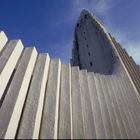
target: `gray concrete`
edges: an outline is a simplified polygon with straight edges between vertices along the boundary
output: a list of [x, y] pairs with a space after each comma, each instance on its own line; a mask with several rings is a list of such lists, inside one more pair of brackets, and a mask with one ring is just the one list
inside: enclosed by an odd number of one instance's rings
[[50, 67], [48, 81], [46, 89], [45, 101], [44, 106], [43, 114], [42, 119], [42, 123], [40, 133], [40, 138], [43, 139], [56, 139], [58, 134], [57, 135], [58, 129], [58, 115], [59, 103], [60, 85], [60, 78], [61, 64], [60, 60], [56, 60], [58, 59], [54, 60], [51, 60], [50, 65]]
[[[74, 44], [72, 52], [73, 56], [72, 57], [73, 66], [74, 65], [80, 66], [81, 69], [87, 69], [87, 71], [92, 72], [104, 74], [111, 74], [113, 69], [113, 54], [111, 44], [108, 38], [107, 39], [107, 34], [105, 33], [103, 28], [101, 26], [92, 15], [92, 14], [85, 10], [83, 10], [81, 14], [77, 23], [78, 24], [79, 24], [78, 28], [76, 25], [75, 29]], [[90, 64], [92, 61], [92, 67]], [[85, 19], [85, 15], [87, 16]]]
[[102, 86], [101, 85], [100, 78], [101, 78], [99, 74], [94, 74], [93, 77], [94, 75], [95, 82], [97, 93], [98, 98], [100, 107], [101, 109], [101, 113], [104, 125], [105, 126], [106, 138], [112, 139], [113, 137], [112, 127], [111, 125], [109, 113], [107, 107], [107, 103], [106, 105], [105, 98], [103, 92]]
[[1, 56], [1, 52], [3, 49], [8, 40], [8, 39], [4, 32], [2, 31], [0, 31], [0, 54]]
[[108, 126], [109, 124], [109, 130], [111, 134], [110, 133], [110, 138], [114, 139], [118, 137], [117, 136], [115, 132], [119, 130], [115, 130], [116, 128], [116, 123], [114, 123], [115, 119], [114, 113], [113, 115], [112, 112], [113, 109], [111, 104], [111, 100], [108, 92], [109, 92], [107, 87], [107, 83], [105, 82], [106, 76], [104, 75], [99, 75], [100, 82], [103, 96], [106, 106], [105, 107], [107, 108], [107, 112], [106, 112], [109, 120], [108, 119], [109, 123]]
[[112, 102], [110, 103], [112, 103], [113, 111], [115, 115], [115, 119], [117, 124], [116, 123], [116, 128], [119, 128], [117, 132], [116, 130], [117, 136], [117, 137], [122, 138], [120, 139], [124, 138], [124, 135], [122, 134], [124, 130], [123, 131], [124, 127], [122, 125], [122, 121], [120, 115], [120, 113], [118, 109], [118, 104], [117, 106], [116, 100], [114, 94], [114, 89], [112, 87], [112, 82], [110, 78], [111, 77], [106, 77], [106, 79], [107, 85], [110, 90], [109, 95], [110, 93], [110, 97]]
[[86, 139], [93, 139], [93, 138], [95, 139], [96, 138], [95, 125], [93, 114], [92, 109], [91, 99], [90, 96], [88, 82], [87, 76], [87, 72], [86, 70], [82, 70], [78, 73], [80, 73], [80, 81], [81, 91], [82, 103], [83, 113], [84, 123], [85, 129]]
[[83, 112], [82, 106], [81, 95], [80, 83], [79, 78], [79, 68], [77, 67], [72, 67], [72, 111], [73, 127], [73, 138], [76, 139], [82, 139], [86, 138], [84, 125]]
[[[119, 83], [117, 83], [117, 79], [115, 75], [112, 79], [112, 83], [114, 83], [114, 85], [118, 85], [114, 87], [114, 88], [116, 92], [115, 96], [116, 94], [116, 99], [118, 103], [119, 110], [120, 110], [121, 117], [125, 128], [128, 138], [135, 138], [132, 136], [134, 136], [131, 132], [131, 128], [132, 128], [134, 127], [130, 125], [129, 115], [128, 117], [129, 113], [129, 112], [125, 110], [127, 110], [125, 104], [125, 100], [124, 102], [121, 95], [123, 91], [121, 89], [119, 85]], [[122, 84], [121, 86], [123, 86]]]
[[101, 82], [104, 82], [101, 84], [104, 84], [104, 88], [106, 88], [106, 93], [105, 97], [107, 102], [109, 112], [112, 125], [112, 128], [113, 130], [112, 129], [115, 139], [121, 139], [121, 134], [118, 122], [119, 121], [117, 116], [116, 111], [115, 109], [113, 100], [112, 95], [113, 92], [110, 84], [109, 83], [107, 76], [103, 75], [103, 78]]
[[113, 77], [109, 77], [109, 79], [108, 79], [111, 85], [112, 89], [112, 91], [113, 101], [115, 105], [114, 105], [118, 119], [119, 126], [121, 134], [123, 139], [128, 138], [128, 134], [126, 130], [126, 123], [124, 122], [124, 118], [123, 118], [121, 109], [119, 105], [118, 96], [117, 98], [118, 94], [118, 90], [115, 86], [117, 85], [113, 82]]
[[134, 139], [140, 137], [138, 132], [137, 131], [136, 125], [134, 123], [131, 111], [131, 109], [129, 109], [129, 106], [127, 102], [127, 95], [126, 97], [125, 92], [127, 92], [127, 89], [124, 88], [124, 84], [122, 83], [122, 79], [120, 77], [116, 77], [116, 79], [114, 78], [116, 81], [116, 83], [118, 86], [120, 93], [121, 106], [123, 109], [125, 120], [126, 121], [128, 130], [127, 130], [130, 136], [128, 137]]
[[60, 91], [60, 100], [59, 117], [59, 123], [58, 138], [63, 139], [71, 139], [73, 138], [72, 133], [72, 107], [71, 90], [71, 69], [70, 65], [64, 64], [62, 65], [61, 74]]
[[11, 41], [7, 44], [5, 49], [1, 55], [0, 58], [0, 101], [4, 93], [4, 91], [6, 87], [11, 75], [15, 68], [19, 58], [22, 52], [23, 48], [22, 42], [19, 40], [15, 40]]
[[92, 107], [93, 115], [95, 124], [96, 138], [99, 139], [103, 139], [107, 137], [106, 135], [105, 128], [102, 117], [101, 112], [101, 110], [98, 97], [97, 94], [97, 87], [96, 87], [94, 78], [93, 73], [88, 73], [88, 82], [90, 95], [91, 99]]
[[37, 139], [39, 138], [39, 134], [41, 119], [43, 107], [45, 91], [47, 78], [48, 77], [49, 63], [50, 59], [48, 55], [49, 54], [39, 54], [36, 64], [35, 70], [34, 71], [32, 81], [29, 90], [28, 95], [26, 101], [26, 105], [25, 103], [24, 110], [22, 116], [22, 118], [20, 124], [19, 130], [17, 136], [18, 139]]
[[[75, 29], [75, 33], [74, 46], [72, 50], [72, 65], [79, 65], [79, 67], [72, 67], [68, 64], [61, 64], [59, 59], [50, 60], [48, 54], [41, 54], [37, 55], [35, 48], [25, 48], [23, 52], [23, 46], [20, 40], [9, 41], [6, 45], [7, 38], [4, 32], [0, 32], [0, 138], [10, 138], [45, 139], [49, 138], [50, 139], [88, 139], [92, 138], [103, 139], [107, 139], [111, 138], [118, 139], [130, 138], [135, 139], [140, 138], [140, 97], [139, 93], [140, 89], [140, 83], [138, 67], [133, 60], [111, 36], [103, 26], [101, 22], [87, 10], [83, 10], [78, 21], [79, 25]], [[87, 68], [87, 70], [79, 70], [79, 68]], [[89, 65], [91, 61], [93, 65]]]
[[0, 110], [0, 138], [13, 139], [15, 138], [16, 133], [20, 119], [23, 107], [27, 92], [29, 84], [34, 66], [36, 59], [37, 53], [35, 49], [36, 48], [26, 48], [20, 61], [14, 76], [12, 81], [8, 90], [5, 98]]
[[119, 76], [124, 79], [126, 79], [126, 81], [122, 80], [120, 80], [120, 84], [121, 84], [124, 86], [122, 87], [124, 91], [122, 95], [124, 96], [126, 103], [127, 101], [127, 106], [131, 114], [130, 114], [132, 118], [132, 122], [134, 123], [134, 127], [136, 127], [138, 133], [137, 133], [140, 138], [140, 132], [139, 134], [140, 130], [140, 126], [139, 128], [140, 124], [140, 120], [139, 116], [140, 110], [139, 101], [135, 94], [136, 94], [134, 90], [133, 88], [132, 90], [132, 85], [131, 85], [129, 80], [127, 76], [126, 77], [126, 73], [122, 72]]

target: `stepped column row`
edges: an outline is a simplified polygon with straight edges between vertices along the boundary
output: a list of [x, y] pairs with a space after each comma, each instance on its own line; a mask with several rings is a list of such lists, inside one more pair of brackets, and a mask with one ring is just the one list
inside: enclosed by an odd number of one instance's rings
[[138, 67], [132, 59], [127, 53], [124, 48], [123, 50], [119, 43], [116, 42], [115, 38], [113, 38], [110, 34], [110, 37], [115, 47], [123, 62], [131, 78], [133, 82], [135, 87], [137, 88], [135, 89], [139, 92], [137, 93], [140, 93], [140, 80], [139, 75], [140, 77], [140, 71], [139, 73]]
[[[10, 41], [6, 45], [6, 40], [0, 45], [3, 46], [0, 55], [0, 91], [2, 91], [0, 94], [0, 138], [33, 139], [31, 138], [40, 139], [38, 138], [44, 139], [48, 138], [53, 139], [62, 138], [73, 139], [85, 139], [96, 138], [100, 139], [107, 138], [113, 139], [132, 138], [139, 138], [140, 136], [139, 132], [140, 124], [140, 105], [138, 96], [136, 96], [135, 91], [125, 72], [120, 70], [120, 74], [108, 75], [104, 75], [92, 73], [89, 73], [85, 70], [79, 70], [79, 67], [71, 67], [70, 65], [62, 64], [59, 59], [50, 59], [48, 54], [37, 54], [36, 48], [27, 48], [23, 49], [23, 43], [19, 40]], [[0, 35], [0, 39], [4, 39]]]

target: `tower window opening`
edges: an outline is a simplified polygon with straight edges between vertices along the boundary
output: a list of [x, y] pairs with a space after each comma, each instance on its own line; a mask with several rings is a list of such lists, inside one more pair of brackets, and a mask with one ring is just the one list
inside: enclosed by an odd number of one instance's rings
[[94, 63], [90, 62], [90, 66], [93, 66], [93, 64]]
[[85, 40], [87, 40], [86, 37]]
[[79, 23], [78, 22], [77, 27], [79, 27]]
[[85, 46], [88, 47], [88, 44]]
[[78, 60], [80, 63], [80, 55], [78, 55]]
[[90, 52], [88, 52], [89, 57], [90, 56]]
[[85, 15], [85, 20], [87, 17], [87, 15]]

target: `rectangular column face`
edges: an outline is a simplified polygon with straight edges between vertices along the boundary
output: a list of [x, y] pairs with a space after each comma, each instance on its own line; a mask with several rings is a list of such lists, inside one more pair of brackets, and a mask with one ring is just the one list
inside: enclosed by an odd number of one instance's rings
[[41, 119], [43, 107], [45, 92], [47, 79], [48, 77], [49, 65], [50, 59], [48, 55], [49, 54], [39, 54], [34, 71], [32, 81], [29, 90], [28, 95], [26, 101], [26, 105], [25, 105], [21, 120], [20, 125], [17, 136], [18, 139], [38, 139], [39, 137], [39, 133], [41, 121]]
[[0, 31], [0, 54], [1, 56], [1, 51], [2, 51], [5, 45], [8, 40], [8, 38], [7, 37], [3, 31]]
[[0, 95], [0, 101], [4, 93], [4, 91], [6, 87], [11, 75], [12, 75], [12, 73], [14, 70], [18, 61], [23, 49], [23, 46], [20, 40], [12, 40], [14, 41], [10, 41], [6, 46], [6, 47], [2, 53], [0, 57], [0, 92], [1, 90]]
[[113, 134], [115, 139], [121, 139], [121, 136], [118, 123], [117, 124], [117, 119], [116, 119], [114, 107], [113, 102], [111, 97], [112, 91], [110, 87], [112, 85], [109, 85], [107, 77], [109, 76], [102, 75], [102, 79], [100, 80], [103, 88], [105, 99], [107, 106], [109, 114], [112, 127], [112, 132], [113, 130], [112, 134]]
[[82, 70], [78, 73], [80, 73], [80, 86], [81, 90], [82, 104], [83, 112], [84, 124], [86, 136], [87, 139], [95, 139], [96, 137], [95, 125], [92, 109], [91, 100], [89, 90], [88, 81], [87, 72], [86, 70]]
[[11, 83], [7, 92], [0, 110], [0, 138], [13, 139], [15, 138], [17, 130], [21, 115], [23, 107], [27, 92], [29, 84], [33, 70], [37, 55], [37, 53], [35, 49], [33, 48], [26, 48], [17, 67], [16, 71], [14, 75]]
[[71, 91], [71, 69], [70, 65], [67, 65], [63, 64], [62, 67], [61, 71], [61, 75], [60, 90], [61, 88], [60, 93], [60, 106], [59, 111], [60, 109], [59, 118], [59, 131], [58, 129], [59, 134], [58, 138], [63, 139], [72, 139], [72, 108]]
[[40, 138], [43, 139], [56, 139], [58, 134], [57, 135], [58, 129], [58, 118], [59, 100], [60, 78], [61, 64], [60, 60], [54, 59], [55, 60], [51, 60], [50, 65], [48, 81], [46, 88], [46, 93], [44, 107], [42, 119], [42, 123], [40, 133]]
[[89, 91], [91, 99], [92, 106], [93, 116], [95, 121], [93, 122], [95, 122], [95, 126], [96, 136], [97, 139], [101, 139], [106, 138], [106, 133], [102, 117], [100, 104], [98, 96], [97, 87], [95, 81], [95, 74], [93, 73], [88, 73], [88, 79]]
[[102, 76], [100, 74], [96, 74], [94, 75], [95, 79], [95, 83], [97, 88], [97, 93], [99, 101], [99, 105], [100, 103], [102, 117], [106, 132], [107, 138], [112, 139], [113, 139], [113, 135], [112, 128], [110, 121], [109, 111], [107, 105], [107, 103], [105, 99], [106, 94], [103, 92], [106, 92], [102, 89], [104, 89], [104, 85], [102, 85]]
[[84, 123], [82, 108], [81, 93], [80, 85], [79, 72], [79, 68], [77, 67], [72, 67], [72, 112], [73, 128], [73, 138], [75, 139], [79, 138], [77, 139], [83, 139], [85, 138]]

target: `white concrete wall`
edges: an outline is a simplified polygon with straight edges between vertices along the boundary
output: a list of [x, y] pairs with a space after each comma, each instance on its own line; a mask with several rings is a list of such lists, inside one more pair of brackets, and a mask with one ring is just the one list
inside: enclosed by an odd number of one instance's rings
[[[0, 101], [0, 138], [12, 138], [10, 139], [19, 138], [53, 138], [77, 138], [81, 139], [96, 138], [102, 138], [107, 139], [111, 138], [118, 139], [135, 139], [140, 138], [140, 95], [135, 89], [126, 72], [119, 58], [114, 67], [115, 71], [112, 75], [98, 74], [84, 70], [79, 70], [79, 67], [72, 67], [68, 65], [61, 64], [61, 60], [57, 59], [49, 59], [49, 56], [45, 54], [37, 54], [36, 48], [26, 48], [22, 51], [23, 47], [21, 41], [10, 41], [0, 55], [0, 91], [2, 99]], [[105, 63], [111, 61], [109, 56], [103, 63], [101, 60], [102, 67], [94, 67], [97, 69], [102, 68], [103, 69], [100, 73], [106, 72], [107, 69]], [[128, 68], [134, 69], [135, 65], [130, 64], [129, 57], [127, 57], [126, 62]], [[102, 50], [100, 47], [94, 52], [98, 54]], [[100, 57], [108, 54], [108, 50], [106, 53], [102, 53], [97, 57]], [[135, 70], [132, 76], [137, 77]], [[2, 90], [4, 86], [7, 90]], [[1, 78], [4, 74], [5, 78]], [[140, 80], [138, 76], [138, 81]], [[13, 69], [14, 73], [12, 74]]]

